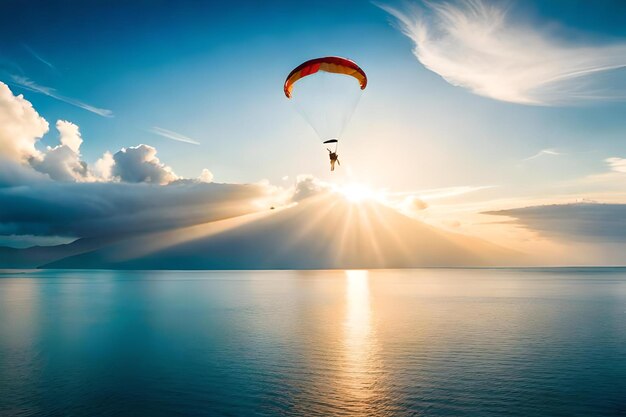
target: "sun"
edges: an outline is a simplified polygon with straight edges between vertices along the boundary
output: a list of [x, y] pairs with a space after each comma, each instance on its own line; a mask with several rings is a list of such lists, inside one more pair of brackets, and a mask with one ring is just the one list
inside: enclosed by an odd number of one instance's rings
[[378, 198], [377, 193], [369, 187], [363, 184], [353, 183], [339, 187], [338, 190], [345, 198], [351, 202], [358, 203], [362, 202], [366, 200], [373, 200]]

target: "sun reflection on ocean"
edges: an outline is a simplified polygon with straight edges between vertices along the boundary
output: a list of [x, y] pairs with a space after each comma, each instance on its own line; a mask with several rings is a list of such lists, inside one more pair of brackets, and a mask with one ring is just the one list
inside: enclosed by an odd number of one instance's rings
[[368, 271], [356, 270], [350, 270], [345, 272], [346, 276], [346, 313], [345, 320], [346, 344], [352, 353], [360, 354], [366, 347], [371, 329], [370, 323], [371, 313], [369, 294], [369, 280]]
[[343, 324], [344, 338], [343, 337], [344, 361], [342, 368], [343, 394], [347, 400], [352, 403], [352, 412], [361, 415], [368, 415], [377, 404], [384, 403], [384, 393], [380, 390], [382, 375], [375, 329], [373, 325], [372, 308], [370, 297], [369, 271], [352, 270], [346, 272], [346, 297], [345, 316]]

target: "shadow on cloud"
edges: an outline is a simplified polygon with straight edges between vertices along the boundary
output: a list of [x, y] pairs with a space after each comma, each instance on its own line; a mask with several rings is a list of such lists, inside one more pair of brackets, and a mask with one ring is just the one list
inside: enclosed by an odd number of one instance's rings
[[566, 204], [537, 206], [486, 212], [485, 214], [513, 217], [516, 224], [537, 232], [544, 236], [569, 241], [596, 243], [626, 243], [626, 204], [576, 203], [578, 204]]

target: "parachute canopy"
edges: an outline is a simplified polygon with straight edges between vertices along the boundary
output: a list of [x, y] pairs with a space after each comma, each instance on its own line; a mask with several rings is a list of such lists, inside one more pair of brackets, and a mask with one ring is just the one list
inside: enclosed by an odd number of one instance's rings
[[336, 143], [339, 141], [336, 139], [333, 139], [325, 141], [322, 143], [327, 144], [332, 143]]
[[330, 57], [316, 58], [303, 63], [291, 71], [287, 77], [284, 86], [284, 92], [287, 98], [291, 98], [291, 93], [295, 82], [302, 78], [316, 73], [320, 71], [339, 74], [344, 74], [355, 78], [359, 83], [362, 90], [366, 88], [367, 84], [367, 77], [364, 71], [354, 62], [348, 59], [339, 57], [332, 56]]

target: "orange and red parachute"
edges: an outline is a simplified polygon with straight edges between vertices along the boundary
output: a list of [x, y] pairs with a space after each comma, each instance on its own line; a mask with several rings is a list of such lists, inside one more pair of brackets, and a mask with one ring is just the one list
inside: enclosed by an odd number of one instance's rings
[[365, 73], [354, 61], [340, 57], [332, 56], [330, 57], [316, 58], [303, 63], [290, 72], [284, 84], [284, 92], [287, 98], [291, 98], [291, 93], [295, 82], [305, 77], [316, 73], [320, 71], [339, 74], [343, 74], [354, 77], [359, 83], [362, 91], [367, 87], [367, 77]]

